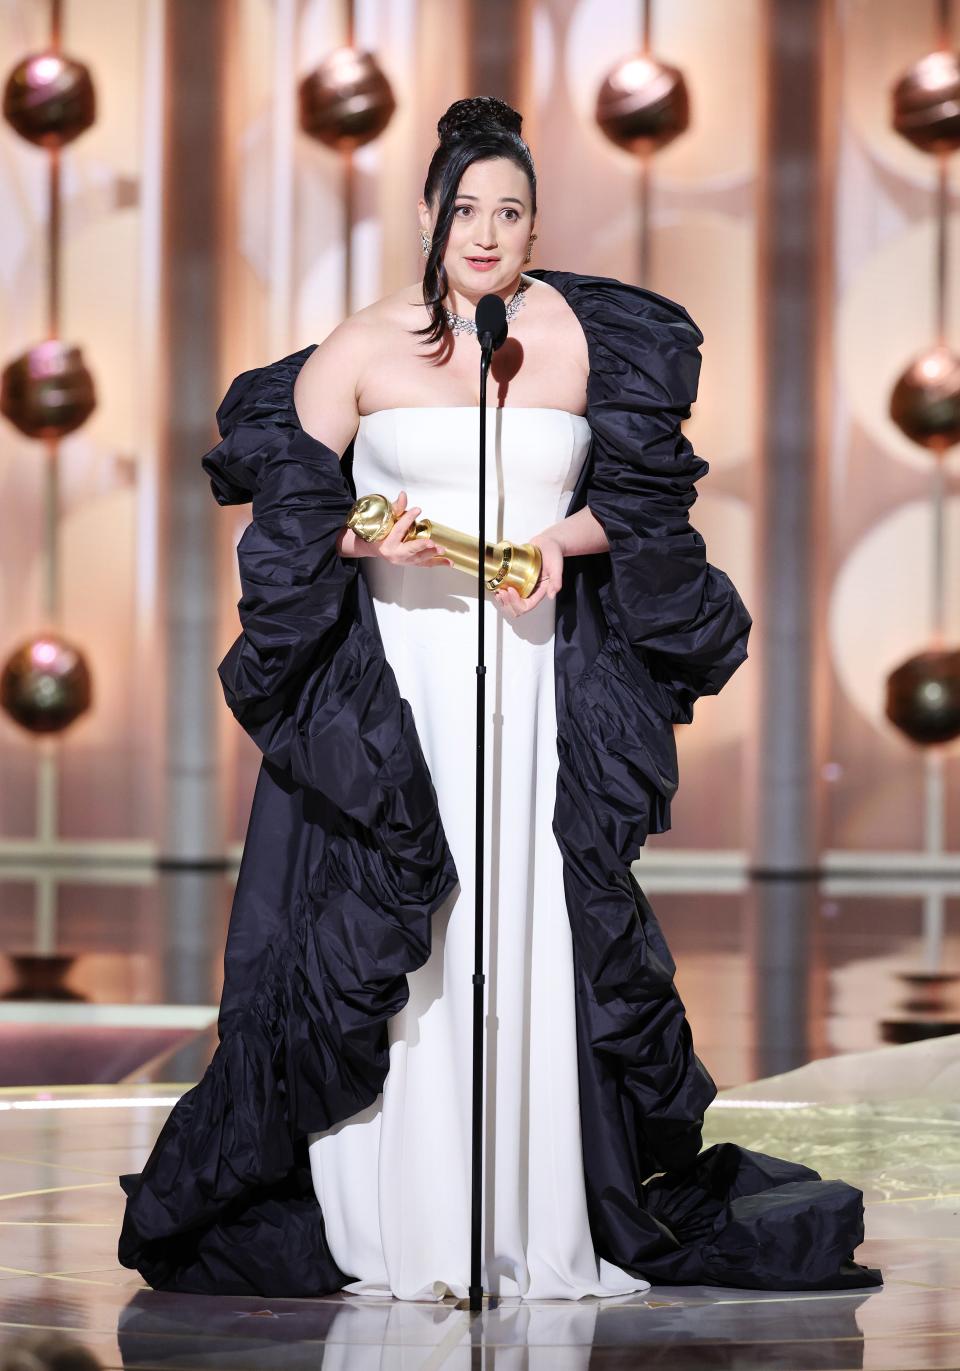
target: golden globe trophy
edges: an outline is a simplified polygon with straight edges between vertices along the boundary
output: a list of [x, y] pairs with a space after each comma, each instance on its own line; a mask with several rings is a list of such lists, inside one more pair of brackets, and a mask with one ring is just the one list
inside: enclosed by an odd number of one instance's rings
[[[512, 585], [522, 598], [527, 598], [536, 586], [541, 570], [541, 550], [533, 544], [516, 544], [503, 540], [494, 545], [485, 543], [484, 560], [485, 585], [492, 590]], [[410, 541], [416, 538], [433, 539], [440, 544], [455, 567], [476, 577], [480, 538], [432, 521], [426, 517], [420, 517], [412, 523], [402, 541]], [[355, 501], [345, 524], [367, 542], [376, 542], [387, 536], [396, 522], [391, 501], [381, 494], [368, 494]]]

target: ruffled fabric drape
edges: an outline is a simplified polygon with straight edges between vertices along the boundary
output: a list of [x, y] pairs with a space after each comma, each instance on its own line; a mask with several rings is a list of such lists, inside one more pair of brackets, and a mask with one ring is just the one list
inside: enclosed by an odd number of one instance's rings
[[[156, 1288], [214, 1293], [323, 1294], [349, 1282], [330, 1255], [307, 1167], [306, 1137], [358, 1112], [379, 1095], [388, 1067], [386, 1021], [407, 1002], [406, 976], [429, 956], [431, 917], [458, 879], [411, 711], [385, 658], [372, 604], [354, 560], [339, 557], [334, 542], [353, 500], [352, 444], [342, 458], [302, 430], [293, 403], [293, 383], [312, 346], [236, 377], [216, 414], [222, 440], [201, 461], [219, 504], [252, 502], [252, 520], [239, 543], [241, 633], [218, 669], [227, 704], [263, 754], [228, 933], [219, 1047], [201, 1081], [175, 1105], [141, 1174], [120, 1178], [128, 1198], [118, 1255]], [[707, 563], [704, 542], [689, 521], [697, 481], [708, 469], [679, 427], [696, 395], [702, 335], [681, 305], [609, 278], [539, 269], [529, 273], [561, 291], [585, 330], [590, 360], [587, 415], [594, 439], [567, 513], [589, 506], [606, 530], [610, 552], [568, 559], [558, 601], [555, 646], [559, 766], [554, 824], [574, 945], [583, 1154], [592, 1235], [597, 1254], [650, 1280], [809, 1290], [879, 1284], [880, 1274], [851, 1260], [863, 1234], [861, 1193], [799, 1165], [726, 1144], [700, 1151], [702, 1117], [716, 1087], [695, 1054], [667, 943], [630, 866], [648, 833], [666, 831], [678, 782], [673, 725], [691, 721], [696, 698], [719, 690], [746, 657], [751, 618], [726, 574]]]

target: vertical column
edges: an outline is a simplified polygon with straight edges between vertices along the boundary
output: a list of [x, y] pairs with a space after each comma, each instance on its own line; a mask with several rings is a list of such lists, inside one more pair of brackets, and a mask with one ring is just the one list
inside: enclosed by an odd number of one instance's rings
[[824, 407], [823, 347], [829, 332], [822, 308], [824, 275], [829, 269], [827, 219], [822, 201], [824, 81], [832, 0], [767, 0], [764, 17], [764, 140], [760, 194], [760, 358], [763, 400], [760, 413], [756, 623], [751, 650], [758, 672], [759, 711], [756, 731], [751, 741], [752, 865], [756, 880], [750, 903], [758, 1075], [791, 1068], [807, 1058], [811, 961], [820, 842], [817, 792], [822, 747], [817, 706], [818, 583], [817, 530], [819, 517], [820, 425]]
[[525, 7], [514, 0], [471, 0], [467, 11], [468, 33], [468, 87], [464, 95], [498, 97], [524, 113], [519, 103], [521, 96], [521, 68], [524, 49], [522, 36], [525, 30]]
[[760, 283], [762, 389], [758, 523], [758, 653], [760, 700], [756, 754], [755, 867], [771, 873], [807, 872], [817, 859], [815, 738], [813, 700], [816, 473], [818, 461], [818, 313], [820, 257], [824, 251], [819, 210], [820, 65], [819, 46], [823, 0], [767, 0], [766, 131], [762, 177]]
[[159, 358], [164, 401], [160, 447], [159, 558], [165, 698], [164, 795], [160, 852], [163, 861], [179, 864], [221, 859], [225, 842], [219, 728], [222, 697], [215, 669], [219, 584], [217, 507], [199, 468], [199, 459], [217, 437], [212, 414], [222, 390], [220, 358], [221, 283], [225, 275], [225, 223], [227, 151], [220, 119], [227, 103], [227, 0], [165, 0], [165, 98], [162, 226], [163, 272]]

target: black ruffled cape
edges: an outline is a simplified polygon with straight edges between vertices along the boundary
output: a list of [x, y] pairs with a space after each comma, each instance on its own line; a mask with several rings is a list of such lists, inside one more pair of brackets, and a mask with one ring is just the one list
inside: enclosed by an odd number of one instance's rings
[[[306, 1138], [369, 1106], [382, 1089], [388, 1067], [387, 1020], [407, 1002], [407, 977], [431, 952], [431, 916], [458, 882], [414, 719], [384, 653], [371, 598], [356, 560], [339, 556], [334, 543], [355, 498], [351, 444], [343, 458], [301, 428], [293, 402], [293, 383], [312, 346], [235, 378], [216, 414], [222, 441], [201, 459], [219, 504], [252, 503], [252, 518], [239, 543], [241, 633], [218, 668], [227, 704], [263, 754], [231, 916], [217, 1050], [204, 1076], [171, 1111], [142, 1173], [120, 1178], [128, 1197], [118, 1256], [157, 1289], [308, 1297], [335, 1291], [355, 1277], [334, 1263], [310, 1177]], [[559, 764], [553, 829], [563, 858], [565, 895], [573, 935], [584, 1173], [595, 1252], [650, 1281], [814, 1290], [880, 1284], [880, 1273], [851, 1260], [863, 1236], [862, 1192], [799, 1165], [724, 1143], [701, 1152], [701, 1119], [717, 1088], [695, 1053], [663, 933], [630, 868], [649, 832], [665, 832], [678, 779], [673, 725], [691, 722], [697, 696], [717, 693], [745, 658], [751, 619], [728, 576], [707, 562], [704, 540], [688, 521], [697, 481], [709, 470], [680, 429], [697, 392], [702, 334], [683, 307], [665, 297], [609, 278], [540, 269], [528, 273], [560, 290], [579, 319], [589, 348], [588, 419], [594, 437], [568, 512], [589, 506], [608, 534], [609, 553], [568, 558], [556, 607], [555, 663]]]

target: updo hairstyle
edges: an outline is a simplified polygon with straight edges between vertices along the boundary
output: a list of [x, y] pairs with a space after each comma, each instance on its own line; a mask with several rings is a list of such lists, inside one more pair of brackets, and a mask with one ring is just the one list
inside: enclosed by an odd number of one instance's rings
[[428, 206], [439, 205], [423, 276], [423, 298], [431, 316], [431, 323], [410, 332], [425, 336], [425, 343], [438, 344], [447, 328], [443, 305], [448, 289], [448, 281], [443, 259], [453, 218], [457, 191], [464, 172], [475, 161], [490, 158], [509, 158], [526, 173], [530, 187], [532, 219], [536, 214], [536, 175], [529, 148], [520, 135], [522, 115], [497, 97], [481, 96], [461, 99], [453, 103], [438, 121], [438, 145], [430, 161], [423, 190], [423, 197]]

